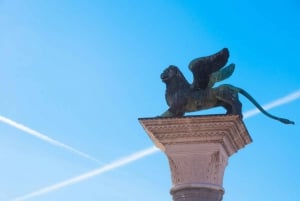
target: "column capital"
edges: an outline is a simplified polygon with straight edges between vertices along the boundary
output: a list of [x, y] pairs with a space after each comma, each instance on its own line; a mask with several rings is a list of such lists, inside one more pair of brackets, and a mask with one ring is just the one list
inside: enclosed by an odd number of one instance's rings
[[162, 150], [166, 155], [168, 159], [171, 171], [172, 183], [171, 193], [174, 201], [221, 201], [224, 193], [223, 184], [223, 177], [225, 168], [228, 162], [228, 158], [233, 154], [246, 145], [253, 142], [242, 120], [239, 115], [206, 115], [204, 116], [190, 116], [175, 118], [140, 118], [139, 120], [145, 130], [156, 146]]
[[252, 142], [252, 139], [239, 115], [205, 115], [201, 116], [190, 116], [175, 118], [138, 118], [143, 127], [154, 143], [158, 148], [165, 152], [168, 145], [183, 144], [209, 144], [216, 143], [222, 145], [228, 156], [230, 156], [246, 145]]

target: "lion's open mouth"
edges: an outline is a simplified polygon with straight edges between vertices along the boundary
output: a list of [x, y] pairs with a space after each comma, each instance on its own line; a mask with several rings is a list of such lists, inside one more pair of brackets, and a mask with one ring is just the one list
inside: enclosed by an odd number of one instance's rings
[[161, 76], [160, 76], [163, 81], [166, 81], [168, 79], [168, 75], [167, 75], [164, 73], [162, 73]]

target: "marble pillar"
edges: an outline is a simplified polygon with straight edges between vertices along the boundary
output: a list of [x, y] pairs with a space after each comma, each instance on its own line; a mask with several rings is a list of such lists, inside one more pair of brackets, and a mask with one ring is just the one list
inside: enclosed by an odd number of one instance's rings
[[146, 132], [157, 147], [165, 153], [168, 159], [171, 172], [172, 182], [173, 185], [170, 191], [174, 201], [221, 201], [224, 193], [223, 184], [223, 179], [225, 168], [228, 162], [228, 158], [246, 145], [252, 142], [251, 138], [241, 118], [237, 115], [207, 115], [203, 116], [189, 116], [177, 118], [138, 118]]

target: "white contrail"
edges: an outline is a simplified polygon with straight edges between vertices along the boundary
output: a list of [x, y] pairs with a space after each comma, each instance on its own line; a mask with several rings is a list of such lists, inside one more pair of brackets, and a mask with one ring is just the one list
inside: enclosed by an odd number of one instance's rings
[[35, 137], [51, 144], [55, 146], [57, 146], [67, 150], [87, 159], [97, 162], [99, 164], [103, 164], [103, 162], [101, 162], [93, 157], [74, 148], [63, 143], [53, 139], [44, 134], [25, 126], [10, 119], [0, 115], [0, 121], [4, 123], [20, 130]]
[[[68, 180], [63, 181], [48, 187], [46, 187], [28, 194], [14, 199], [10, 201], [22, 201], [30, 199], [34, 197], [48, 193], [59, 189], [85, 180], [90, 178], [101, 174], [105, 172], [110, 171], [142, 158], [146, 156], [157, 152], [159, 150], [155, 147], [150, 147], [150, 148], [134, 153], [133, 154], [120, 159], [103, 166], [103, 167], [94, 170], [75, 177]], [[299, 98], [300, 98], [300, 90], [298, 90], [286, 96], [276, 100], [263, 106], [266, 110], [278, 106], [288, 103]], [[243, 114], [245, 120], [246, 119], [256, 115], [260, 113], [255, 110], [251, 110], [249, 111], [248, 111]]]
[[[265, 110], [269, 110], [270, 109], [281, 105], [286, 104], [295, 100], [299, 98], [300, 98], [300, 90], [298, 90], [294, 92], [290, 94], [289, 94], [286, 96], [269, 103], [263, 106], [263, 107]], [[245, 119], [260, 113], [261, 112], [257, 109], [253, 109], [249, 111], [248, 111], [243, 114], [244, 119]]]
[[102, 167], [86, 173], [80, 175], [70, 179], [50, 186], [36, 191], [28, 194], [24, 196], [19, 197], [12, 200], [10, 201], [21, 201], [29, 199], [43, 194], [48, 193], [73, 184], [80, 182], [89, 178], [92, 177], [96, 176], [103, 173], [117, 168], [125, 165], [132, 162], [145, 157], [154, 153], [158, 151], [158, 149], [157, 148], [153, 146], [153, 147], [137, 152], [134, 153], [130, 155], [120, 159], [112, 162]]

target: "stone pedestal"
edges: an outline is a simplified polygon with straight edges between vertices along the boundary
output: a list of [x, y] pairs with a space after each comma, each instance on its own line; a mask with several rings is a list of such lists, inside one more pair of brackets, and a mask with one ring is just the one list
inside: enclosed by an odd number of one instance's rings
[[168, 158], [172, 177], [172, 185], [171, 192], [174, 201], [221, 201], [224, 193], [224, 190], [222, 185], [224, 172], [229, 157], [243, 147], [252, 142], [247, 130], [242, 121], [238, 115], [210, 115], [208, 116], [191, 116], [176, 118], [140, 118], [139, 121], [156, 146], [164, 152]]

